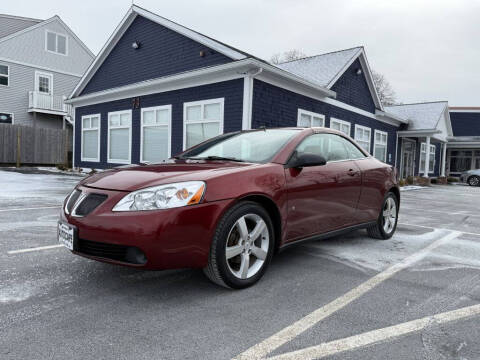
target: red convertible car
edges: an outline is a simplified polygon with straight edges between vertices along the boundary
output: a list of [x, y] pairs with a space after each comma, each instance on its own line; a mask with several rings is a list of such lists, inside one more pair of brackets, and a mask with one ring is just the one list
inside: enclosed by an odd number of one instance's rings
[[146, 269], [203, 268], [208, 278], [220, 285], [232, 288], [242, 288], [252, 285], [263, 276], [275, 252], [291, 244], [334, 236], [364, 227], [372, 238], [389, 239], [396, 230], [400, 197], [395, 168], [373, 158], [350, 138], [337, 131], [324, 128], [281, 128], [245, 131], [221, 135], [198, 145], [163, 163], [135, 165], [117, 168], [92, 175], [81, 181], [66, 199], [58, 226], [58, 240], [76, 254], [96, 260]]

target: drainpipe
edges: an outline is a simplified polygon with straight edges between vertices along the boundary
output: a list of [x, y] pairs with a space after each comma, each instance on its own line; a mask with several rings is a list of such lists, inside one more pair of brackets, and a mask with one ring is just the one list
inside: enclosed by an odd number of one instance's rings
[[253, 78], [263, 72], [263, 68], [257, 68], [259, 69], [251, 74], [250, 70], [244, 73], [244, 81], [243, 104], [242, 127], [242, 130], [246, 130], [251, 129], [252, 120], [253, 98]]

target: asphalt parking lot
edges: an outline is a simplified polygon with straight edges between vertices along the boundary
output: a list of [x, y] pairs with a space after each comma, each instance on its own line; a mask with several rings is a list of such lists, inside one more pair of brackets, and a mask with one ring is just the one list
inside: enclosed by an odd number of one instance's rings
[[79, 178], [75, 176], [0, 172], [0, 359], [318, 359], [480, 359], [480, 188], [461, 186], [440, 186], [403, 192], [398, 230], [390, 241], [378, 241], [368, 238], [363, 230], [336, 238], [290, 247], [275, 257], [266, 275], [256, 286], [240, 291], [230, 291], [211, 284], [199, 270], [148, 272], [104, 264], [74, 256], [56, 244], [56, 224], [61, 202]]

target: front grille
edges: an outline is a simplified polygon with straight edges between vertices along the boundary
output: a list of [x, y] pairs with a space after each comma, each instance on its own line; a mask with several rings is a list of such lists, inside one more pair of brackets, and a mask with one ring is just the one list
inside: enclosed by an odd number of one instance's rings
[[76, 202], [81, 194], [81, 191], [77, 189], [75, 189], [68, 198], [66, 206], [66, 210], [68, 214], [71, 213], [73, 207]]
[[85, 216], [89, 214], [94, 210], [102, 203], [107, 199], [107, 195], [102, 194], [90, 193], [85, 198], [77, 207], [75, 210], [75, 214], [73, 215], [80, 216]]
[[135, 247], [129, 246], [106, 243], [96, 242], [83, 239], [79, 239], [77, 251], [84, 254], [97, 257], [135, 264], [146, 264], [146, 258], [143, 252], [139, 249]]

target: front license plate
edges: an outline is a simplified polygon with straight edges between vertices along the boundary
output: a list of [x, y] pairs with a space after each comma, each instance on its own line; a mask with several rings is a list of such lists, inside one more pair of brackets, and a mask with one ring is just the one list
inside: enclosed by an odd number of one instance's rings
[[70, 250], [74, 250], [75, 234], [75, 227], [71, 225], [62, 222], [58, 222], [58, 241]]

